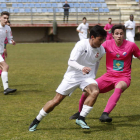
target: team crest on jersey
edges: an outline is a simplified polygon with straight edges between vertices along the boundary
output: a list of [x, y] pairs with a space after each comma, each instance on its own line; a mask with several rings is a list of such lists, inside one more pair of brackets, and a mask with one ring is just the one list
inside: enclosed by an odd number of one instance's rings
[[127, 53], [125, 52], [123, 53], [124, 57]]
[[98, 52], [95, 56], [97, 59], [99, 57], [99, 53]]
[[116, 57], [119, 58], [120, 56], [119, 52], [118, 54], [117, 52]]

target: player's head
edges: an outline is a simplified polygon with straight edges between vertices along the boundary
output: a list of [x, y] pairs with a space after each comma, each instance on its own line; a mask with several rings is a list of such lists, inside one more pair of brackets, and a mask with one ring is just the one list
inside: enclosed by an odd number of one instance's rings
[[130, 16], [130, 21], [133, 21], [134, 19], [134, 17], [132, 13]]
[[8, 20], [7, 23], [8, 26], [10, 26], [10, 20]]
[[83, 17], [83, 23], [85, 24], [87, 20], [86, 17]]
[[66, 4], [69, 2], [65, 1], [65, 5]]
[[122, 44], [123, 42], [125, 30], [125, 26], [120, 24], [118, 25], [114, 25], [112, 28], [112, 34], [114, 39], [117, 45], [118, 44]]
[[1, 14], [1, 25], [4, 26], [6, 25], [10, 15], [9, 12], [5, 11], [4, 10]]
[[108, 18], [108, 23], [111, 24], [112, 20], [112, 18]]
[[97, 25], [93, 27], [92, 28], [90, 31], [90, 43], [91, 41], [90, 45], [94, 48], [100, 47], [104, 40], [107, 34], [106, 32], [101, 26]]

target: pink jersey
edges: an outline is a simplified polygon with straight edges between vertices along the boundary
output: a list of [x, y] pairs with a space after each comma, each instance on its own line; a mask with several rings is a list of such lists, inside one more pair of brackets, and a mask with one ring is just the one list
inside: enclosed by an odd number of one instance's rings
[[6, 36], [4, 43], [5, 44], [9, 43], [8, 42], [8, 40]]
[[[113, 25], [114, 24], [109, 24], [109, 23], [105, 25], [104, 29], [107, 30], [112, 29]], [[111, 31], [107, 31], [107, 36], [112, 36], [112, 35]]]
[[136, 56], [134, 57], [139, 57], [140, 55], [140, 51], [136, 44], [132, 42], [125, 40], [123, 40], [123, 44], [120, 47], [116, 46], [115, 40], [113, 38], [112, 40], [108, 40], [103, 43], [102, 46], [105, 48], [106, 52], [106, 66], [108, 75], [111, 76], [118, 77], [123, 76], [130, 77], [131, 75], [131, 69], [132, 55]]

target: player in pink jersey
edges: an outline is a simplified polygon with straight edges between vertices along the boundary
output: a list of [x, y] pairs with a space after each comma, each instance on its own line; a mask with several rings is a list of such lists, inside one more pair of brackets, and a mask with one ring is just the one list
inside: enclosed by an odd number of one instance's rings
[[[94, 102], [94, 104], [96, 100], [99, 93], [103, 93], [105, 93], [113, 89], [114, 89], [114, 92], [109, 99], [107, 104], [100, 118], [100, 121], [103, 122], [111, 122], [112, 120], [113, 119], [108, 116], [109, 115], [116, 105], [122, 93], [130, 86], [131, 78], [131, 69], [132, 57], [133, 55], [139, 59], [140, 59], [140, 51], [136, 44], [132, 42], [125, 40], [124, 39], [124, 35], [125, 29], [124, 25], [117, 25], [113, 26], [112, 30], [113, 38], [115, 39], [105, 41], [102, 45], [105, 49], [106, 53], [106, 67], [107, 71], [105, 74], [98, 78], [96, 80], [98, 84], [98, 85], [96, 88], [100, 89], [98, 93], [98, 89], [97, 92], [94, 97], [95, 98]], [[79, 104], [79, 105], [82, 108], [84, 102], [87, 97], [83, 94], [82, 95]], [[79, 117], [80, 111], [80, 110], [72, 116], [71, 115], [70, 119], [75, 119]]]
[[[7, 57], [7, 52], [6, 45], [8, 44], [8, 40], [6, 36], [4, 43], [4, 51], [2, 55], [2, 56], [5, 62], [5, 57]], [[8, 19], [7, 24], [9, 27], [10, 25], [10, 21]], [[2, 70], [0, 70], [0, 75], [1, 77]]]
[[105, 25], [104, 30], [107, 31], [107, 35], [106, 40], [110, 40], [113, 39], [112, 35], [111, 30], [113, 26], [114, 25], [110, 23], [112, 23], [112, 18], [108, 18], [108, 24]]

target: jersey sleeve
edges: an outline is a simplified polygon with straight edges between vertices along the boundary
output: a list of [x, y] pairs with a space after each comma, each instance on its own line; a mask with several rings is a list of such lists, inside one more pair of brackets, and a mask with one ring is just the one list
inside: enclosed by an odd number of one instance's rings
[[89, 29], [89, 24], [87, 22], [87, 26], [88, 28], [86, 29]]
[[124, 25], [126, 27], [128, 27], [129, 26], [129, 22], [127, 20]]
[[135, 57], [139, 57], [140, 55], [140, 50], [136, 44], [134, 42], [132, 49], [133, 47], [133, 53]]
[[11, 28], [8, 26], [7, 25], [8, 29], [7, 35], [8, 43], [12, 44], [13, 37], [12, 34]]
[[105, 50], [106, 53], [107, 43], [107, 41], [106, 41], [100, 46], [104, 46], [103, 47]]
[[77, 28], [77, 30], [81, 30], [81, 23]]
[[83, 44], [80, 43], [82, 42], [77, 42], [70, 55], [70, 60], [77, 61], [80, 56], [82, 53], [84, 49], [83, 48]]
[[107, 23], [104, 28], [104, 30], [107, 30]]

